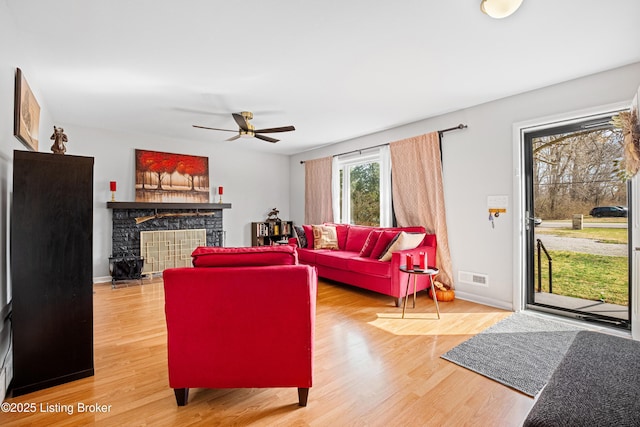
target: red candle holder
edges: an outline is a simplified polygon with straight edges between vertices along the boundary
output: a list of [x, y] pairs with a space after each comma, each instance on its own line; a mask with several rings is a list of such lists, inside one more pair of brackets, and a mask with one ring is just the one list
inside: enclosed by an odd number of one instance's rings
[[426, 256], [425, 252], [419, 252], [419, 268], [423, 270], [426, 268]]
[[224, 191], [222, 186], [219, 186], [218, 189], [219, 200], [218, 203], [222, 203], [222, 199], [223, 191]]
[[112, 196], [111, 201], [114, 202], [115, 200], [115, 196], [116, 188], [117, 186], [116, 181], [110, 181], [110, 191], [112, 192]]
[[406, 254], [406, 268], [409, 270], [413, 270], [413, 256], [410, 254]]

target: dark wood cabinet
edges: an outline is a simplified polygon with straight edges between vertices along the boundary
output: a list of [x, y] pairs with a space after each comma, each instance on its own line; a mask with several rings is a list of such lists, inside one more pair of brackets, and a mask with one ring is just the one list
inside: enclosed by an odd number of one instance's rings
[[93, 352], [93, 298], [92, 275], [93, 189], [93, 158], [33, 152], [15, 151], [13, 167], [13, 189], [10, 232], [14, 376], [12, 384], [13, 395], [19, 395], [93, 375], [94, 371]]

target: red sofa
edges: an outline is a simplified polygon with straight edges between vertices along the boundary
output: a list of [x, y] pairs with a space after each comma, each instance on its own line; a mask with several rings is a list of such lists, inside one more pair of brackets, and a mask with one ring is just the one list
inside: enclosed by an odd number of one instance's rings
[[309, 389], [312, 385], [314, 329], [317, 286], [316, 268], [306, 265], [299, 265], [295, 247], [285, 245], [272, 247], [240, 248], [199, 247], [192, 253], [194, 268], [174, 268], [163, 271], [168, 347], [169, 386], [173, 388], [179, 406], [187, 405], [189, 388], [247, 388], [298, 387], [298, 405], [306, 406]]
[[[409, 233], [425, 233], [424, 227], [420, 226], [389, 228], [375, 227], [341, 224], [327, 224], [336, 227], [338, 249], [314, 249], [312, 226], [308, 225], [303, 225], [304, 232], [308, 247], [298, 247], [298, 255], [301, 263], [315, 266], [318, 271], [318, 276], [377, 292], [394, 297], [396, 306], [402, 306], [402, 298], [406, 295], [407, 274], [400, 272], [399, 267], [406, 264], [405, 258], [406, 254], [412, 254], [416, 261], [420, 252], [426, 252], [429, 266], [436, 266], [436, 236], [432, 234], [427, 234], [417, 248], [393, 252], [390, 261], [380, 261], [378, 257], [396, 235], [402, 231]], [[420, 274], [417, 278], [417, 291], [429, 288], [430, 284], [428, 276]], [[374, 232], [381, 233], [371, 252], [367, 253], [367, 249], [371, 249], [369, 240]], [[299, 239], [293, 238], [289, 243], [298, 245]], [[413, 281], [408, 292], [413, 293]], [[364, 250], [365, 245], [370, 247]]]

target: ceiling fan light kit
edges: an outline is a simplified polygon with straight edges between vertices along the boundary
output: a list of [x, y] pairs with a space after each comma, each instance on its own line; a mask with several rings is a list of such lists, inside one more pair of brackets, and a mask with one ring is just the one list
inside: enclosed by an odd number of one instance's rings
[[210, 130], [214, 130], [232, 132], [237, 132], [238, 134], [226, 140], [228, 141], [233, 141], [243, 136], [254, 137], [272, 143], [278, 142], [280, 140], [263, 135], [261, 133], [270, 133], [294, 131], [296, 127], [292, 126], [288, 126], [273, 128], [257, 129], [248, 121], [253, 119], [253, 112], [243, 111], [239, 113], [231, 113], [239, 127], [238, 131], [234, 130], [215, 128], [193, 125], [193, 127]]
[[481, 11], [491, 17], [497, 19], [501, 19], [509, 16], [515, 12], [521, 5], [523, 0], [482, 0], [480, 7]]

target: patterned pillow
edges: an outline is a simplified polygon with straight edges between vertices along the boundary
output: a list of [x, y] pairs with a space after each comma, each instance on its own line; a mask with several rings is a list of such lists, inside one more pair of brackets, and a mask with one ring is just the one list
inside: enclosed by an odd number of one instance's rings
[[337, 232], [336, 227], [330, 226], [312, 225], [313, 234], [314, 238], [314, 249], [338, 249], [338, 245]]
[[294, 226], [295, 233], [297, 237], [298, 242], [298, 246], [301, 248], [307, 248], [308, 246], [306, 235], [302, 226]]

